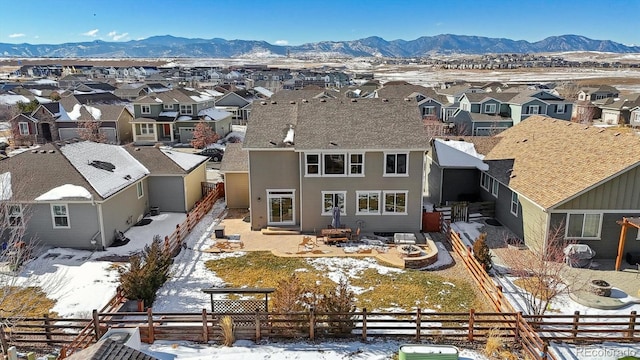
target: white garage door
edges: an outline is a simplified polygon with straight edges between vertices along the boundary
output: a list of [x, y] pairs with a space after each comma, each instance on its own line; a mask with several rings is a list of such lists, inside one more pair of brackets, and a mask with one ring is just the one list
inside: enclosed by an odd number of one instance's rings
[[192, 128], [182, 128], [182, 126], [179, 130], [180, 140], [181, 143], [188, 143], [192, 140], [193, 136], [194, 129]]
[[59, 136], [61, 140], [65, 140], [69, 139], [78, 138], [78, 133], [76, 128], [60, 128], [59, 131]]

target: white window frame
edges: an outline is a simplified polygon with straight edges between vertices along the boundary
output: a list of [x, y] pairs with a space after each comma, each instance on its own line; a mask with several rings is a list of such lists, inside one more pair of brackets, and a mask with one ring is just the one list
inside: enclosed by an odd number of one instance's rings
[[[384, 215], [408, 215], [407, 209], [408, 205], [408, 191], [404, 190], [399, 190], [397, 191], [383, 191], [382, 200], [383, 204], [382, 209]], [[405, 198], [404, 208], [404, 212], [392, 211], [387, 211], [387, 195], [391, 194], [395, 194], [396, 195], [394, 204], [394, 208], [397, 208], [397, 194], [403, 194]]]
[[141, 105], [141, 114], [151, 114], [151, 106], [149, 105]]
[[179, 113], [185, 115], [192, 115], [193, 113], [193, 108], [191, 104], [185, 105], [187, 104], [180, 104], [179, 109]]
[[174, 108], [174, 104], [171, 104], [163, 103], [163, 110], [173, 110]]
[[[370, 191], [356, 191], [356, 215], [381, 215], [381, 203], [382, 205], [381, 191], [372, 190]], [[378, 200], [378, 205], [377, 210], [370, 210], [371, 199], [372, 195], [377, 196]], [[364, 212], [360, 207], [360, 200], [361, 196], [366, 196], [367, 200], [367, 208]]]
[[144, 188], [143, 183], [144, 182], [140, 181], [136, 183], [136, 186], [137, 198], [140, 199], [144, 196]]
[[[56, 203], [58, 204], [51, 204], [50, 207], [52, 219], [52, 224], [54, 229], [56, 229], [71, 228], [69, 211], [68, 204]], [[62, 225], [56, 225], [56, 218], [66, 218], [66, 222], [67, 224], [66, 226]], [[55, 209], [57, 207], [64, 207], [65, 211], [65, 215], [60, 215], [56, 214]]]
[[18, 124], [19, 130], [19, 134], [22, 135], [28, 135], [30, 134], [29, 129], [29, 124], [26, 122], [19, 122]]
[[[7, 227], [12, 228], [24, 228], [24, 210], [22, 204], [5, 204], [6, 219], [6, 223]], [[12, 213], [12, 208], [17, 208], [18, 210], [16, 213]], [[13, 221], [12, 219], [17, 219]]]
[[640, 110], [638, 110], [633, 112], [632, 111], [633, 116], [631, 121], [636, 122], [640, 122]]
[[492, 113], [492, 114], [496, 113], [496, 109], [497, 107], [495, 103], [487, 103], [489, 104], [484, 104], [484, 113]]
[[[329, 177], [342, 177], [347, 176], [348, 162], [348, 154], [346, 153], [322, 153], [322, 161], [321, 159], [322, 167], [322, 176]], [[343, 160], [343, 169], [342, 173], [339, 173], [327, 174], [326, 169], [326, 167], [329, 163], [326, 158], [326, 157], [330, 157], [333, 156], [342, 156]]]
[[[593, 212], [587, 211], [581, 212], [577, 211], [575, 212], [571, 212], [567, 213], [565, 221], [566, 226], [565, 227], [565, 238], [569, 239], [592, 240], [601, 240], [601, 235], [603, 219], [603, 213], [599, 212]], [[591, 215], [598, 215], [599, 219], [598, 228], [596, 236], [592, 236], [588, 237], [584, 236], [584, 232], [585, 224], [584, 217]], [[580, 236], [569, 236], [570, 220], [572, 215], [583, 215], [583, 222], [581, 234]]]
[[[537, 114], [541, 114], [540, 113], [541, 108], [540, 105], [528, 105], [527, 110], [527, 114], [533, 115]], [[532, 109], [536, 109], [535, 111]]]
[[[410, 157], [408, 152], [385, 152], [384, 155], [383, 172], [384, 170], [383, 176], [388, 177], [409, 177], [409, 161]], [[398, 155], [405, 155], [405, 173], [398, 173]], [[388, 156], [395, 156], [394, 172], [387, 172], [387, 160]]]
[[[267, 203], [266, 205], [267, 209], [267, 225], [296, 225], [296, 189], [267, 189]], [[270, 211], [271, 211], [270, 204], [272, 198], [291, 198], [292, 208], [291, 207], [292, 215], [292, 219], [289, 221], [272, 221]]]
[[566, 104], [557, 104], [556, 111], [556, 113], [560, 114], [564, 114], [566, 110]]
[[519, 200], [518, 195], [517, 193], [512, 191], [511, 202], [510, 210], [511, 214], [512, 214], [517, 217], [518, 216], [519, 208]]
[[435, 106], [426, 106], [424, 107], [423, 108], [423, 116], [429, 116], [436, 115], [435, 110]]
[[[365, 170], [365, 154], [363, 153], [349, 153], [347, 154], [348, 160], [348, 175], [353, 176], [364, 176]], [[361, 160], [360, 162], [353, 162], [352, 156], [356, 155], [354, 156], [360, 156]], [[352, 166], [360, 167], [359, 168], [359, 172], [353, 172], [352, 170]]]
[[[333, 209], [336, 205], [335, 203], [336, 195], [342, 196], [342, 203], [340, 215], [344, 217], [347, 213], [346, 209], [347, 205], [347, 191], [322, 191], [321, 206], [321, 215], [326, 216], [333, 216]], [[325, 197], [329, 195], [332, 197], [332, 201], [333, 205], [332, 205], [330, 210], [325, 209]]]
[[[305, 154], [305, 176], [318, 176], [318, 177], [322, 175], [322, 154], [318, 153], [309, 153]], [[309, 160], [309, 156], [317, 156], [317, 163], [310, 163]], [[317, 166], [317, 170], [315, 173], [309, 171], [310, 166]]]
[[498, 198], [499, 190], [499, 183], [495, 178], [491, 178], [491, 194], [496, 198]]
[[139, 135], [154, 135], [155, 133], [155, 124], [152, 124], [142, 123], [137, 125], [139, 125], [139, 132], [136, 134]]
[[491, 179], [489, 175], [488, 175], [484, 172], [482, 172], [481, 175], [480, 184], [483, 189], [487, 191], [490, 191]]

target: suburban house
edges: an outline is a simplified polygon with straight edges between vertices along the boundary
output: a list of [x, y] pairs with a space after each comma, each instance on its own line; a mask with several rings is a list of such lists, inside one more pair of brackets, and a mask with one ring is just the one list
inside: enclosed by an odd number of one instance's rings
[[251, 111], [251, 107], [253, 99], [252, 97], [242, 96], [238, 93], [233, 91], [229, 91], [215, 101], [215, 107], [220, 110], [226, 111], [232, 113], [233, 123], [236, 124], [244, 125], [249, 117]]
[[202, 197], [202, 182], [206, 181], [206, 167], [207, 157], [177, 151], [154, 146], [137, 147], [129, 145], [124, 147], [131, 155], [150, 171], [147, 181], [149, 206], [157, 210], [171, 212], [189, 212]]
[[[432, 201], [458, 201], [462, 197], [494, 202], [496, 219], [511, 230], [531, 248], [545, 248], [549, 231], [561, 227], [565, 238], [588, 244], [600, 258], [616, 257], [620, 230], [617, 220], [640, 215], [640, 140], [636, 135], [539, 116], [532, 116], [493, 137], [493, 143], [470, 143], [465, 147], [458, 145], [446, 148], [448, 142], [435, 140], [428, 156], [428, 173]], [[640, 250], [640, 242], [628, 241], [623, 252]], [[466, 175], [452, 173], [438, 181], [438, 174], [463, 170]], [[636, 238], [638, 234], [631, 230], [628, 236]], [[488, 168], [476, 161], [481, 160]], [[455, 169], [455, 164], [460, 164], [459, 169]]]
[[589, 123], [594, 119], [600, 118], [602, 110], [593, 104], [594, 101], [610, 98], [619, 98], [619, 92], [616, 88], [606, 85], [601, 85], [599, 86], [587, 86], [580, 88], [577, 94], [577, 99], [574, 104], [571, 116], [572, 121]]
[[543, 115], [562, 120], [570, 120], [571, 118], [573, 103], [565, 100], [561, 97], [547, 90], [534, 89], [536, 90], [526, 90], [520, 92], [509, 100], [510, 112], [514, 125], [532, 115]]
[[231, 131], [231, 120], [232, 114], [214, 108], [214, 98], [205, 92], [201, 92], [186, 88], [179, 88], [159, 93], [152, 93], [137, 99], [134, 103], [134, 118], [131, 124], [133, 131], [133, 141], [137, 144], [151, 144], [162, 142], [171, 144], [176, 142], [187, 143], [193, 138], [193, 130], [198, 122], [204, 121], [217, 133], [222, 137]]
[[637, 128], [640, 127], [640, 105], [634, 107], [630, 109], [630, 119], [629, 123], [633, 128]]
[[[129, 151], [121, 146], [84, 141], [67, 143], [50, 143], [11, 157], [0, 162], [0, 176], [3, 185], [1, 199], [9, 218], [9, 224], [2, 235], [5, 240], [10, 232], [20, 228], [24, 230], [26, 240], [32, 240], [42, 245], [98, 250], [110, 246], [116, 238], [116, 231], [125, 231], [142, 219], [152, 206], [164, 211], [186, 212], [201, 198], [200, 182], [204, 180], [204, 157], [184, 153], [179, 155], [153, 148]], [[43, 169], [47, 169], [47, 176], [37, 176]], [[152, 167], [151, 172], [138, 158]]]
[[242, 143], [227, 143], [225, 150], [225, 154], [220, 165], [219, 172], [224, 175], [225, 196], [225, 200], [227, 208], [239, 208], [246, 209], [250, 207], [249, 184], [248, 152], [242, 148]]
[[249, 197], [251, 228], [257, 230], [270, 226], [287, 227], [307, 232], [317, 231], [330, 225], [334, 208], [340, 209], [341, 222], [353, 228], [359, 227], [368, 232], [417, 232], [421, 230], [424, 156], [428, 141], [416, 102], [411, 100], [365, 99], [327, 99], [323, 98], [284, 102], [264, 102], [255, 105], [247, 127], [243, 148], [248, 153]]
[[630, 124], [631, 109], [639, 105], [640, 105], [640, 98], [637, 93], [632, 96], [625, 98], [609, 98], [598, 100], [593, 102], [601, 111], [601, 121], [606, 124], [615, 125]]
[[491, 135], [508, 128], [513, 125], [513, 120], [511, 116], [511, 110], [509, 101], [518, 95], [518, 93], [505, 92], [497, 93], [491, 93], [477, 92], [475, 93], [465, 93], [461, 95], [459, 102], [459, 109], [455, 111], [449, 121], [455, 124], [455, 133], [462, 135], [485, 136]]
[[[125, 231], [141, 219], [148, 210], [148, 170], [120, 146], [87, 142], [79, 142], [61, 146], [52, 143], [44, 145], [35, 150], [24, 152], [0, 162], [0, 172], [3, 182], [2, 200], [10, 217], [10, 224], [3, 237], [14, 227], [23, 227], [26, 240], [33, 240], [43, 245], [92, 249], [100, 249], [111, 245], [115, 238], [115, 231]], [[47, 176], [36, 176], [43, 169], [47, 169]]]

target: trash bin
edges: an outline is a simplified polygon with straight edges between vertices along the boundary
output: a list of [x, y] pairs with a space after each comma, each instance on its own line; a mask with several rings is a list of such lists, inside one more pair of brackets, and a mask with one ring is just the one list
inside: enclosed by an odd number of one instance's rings
[[160, 211], [158, 206], [151, 206], [150, 209], [150, 214], [151, 216], [155, 216], [159, 215]]
[[223, 226], [216, 226], [214, 229], [215, 236], [217, 239], [221, 239], [225, 237], [224, 232], [225, 227]]

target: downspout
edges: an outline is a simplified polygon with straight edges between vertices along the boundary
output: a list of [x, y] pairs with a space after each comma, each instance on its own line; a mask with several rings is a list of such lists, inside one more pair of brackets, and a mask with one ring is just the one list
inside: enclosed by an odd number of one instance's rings
[[105, 237], [104, 224], [102, 207], [102, 203], [96, 203], [97, 208], [97, 212], [99, 227], [101, 235], [100, 236], [102, 248], [103, 250], [106, 249], [106, 241]]
[[302, 199], [303, 195], [303, 167], [302, 161], [303, 157], [302, 152], [299, 152], [299, 186], [300, 192], [299, 196], [300, 222], [299, 231], [301, 231], [302, 233], [303, 224], [302, 222], [304, 217], [303, 216], [303, 208], [302, 203], [303, 203]]

